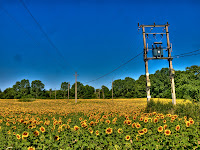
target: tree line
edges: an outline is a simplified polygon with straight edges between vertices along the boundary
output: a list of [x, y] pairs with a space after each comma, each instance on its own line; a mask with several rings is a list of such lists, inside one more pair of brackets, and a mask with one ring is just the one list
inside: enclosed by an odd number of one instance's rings
[[[68, 99], [68, 82], [62, 82], [59, 90], [51, 90], [53, 89], [46, 90], [44, 87], [46, 86], [39, 80], [35, 80], [30, 83], [28, 79], [24, 79], [16, 82], [11, 88], [4, 89], [3, 93], [0, 89], [0, 99], [14, 99], [27, 98], [50, 99]], [[200, 101], [200, 66], [194, 65], [190, 67], [186, 67], [185, 71], [175, 71], [175, 82], [176, 96], [177, 98], [190, 99], [190, 100], [195, 99], [196, 101]], [[124, 79], [120, 79], [113, 81], [113, 92], [114, 98], [142, 98], [146, 97], [146, 75], [141, 75], [138, 80], [128, 77]], [[169, 68], [162, 68], [161, 70], [157, 70], [154, 74], [150, 74], [151, 86], [151, 98], [171, 98], [171, 87], [169, 73]], [[81, 99], [103, 98], [108, 99], [112, 98], [112, 90], [107, 87], [102, 85], [101, 89], [95, 89], [94, 87], [87, 85], [84, 86], [81, 82], [77, 82], [77, 97]], [[74, 100], [75, 96], [75, 83], [69, 88], [69, 98]]]

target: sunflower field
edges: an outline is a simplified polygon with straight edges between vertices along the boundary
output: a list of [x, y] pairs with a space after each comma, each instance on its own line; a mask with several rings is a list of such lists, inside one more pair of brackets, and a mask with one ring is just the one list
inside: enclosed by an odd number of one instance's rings
[[[69, 149], [121, 149], [200, 149], [200, 129], [199, 120], [194, 120], [193, 118], [181, 117], [175, 114], [164, 114], [155, 112], [147, 113], [143, 111], [146, 106], [146, 99], [139, 98], [141, 99], [128, 99], [106, 100], [79, 100], [76, 105], [73, 100], [38, 100], [31, 102], [20, 102], [17, 100], [0, 100], [0, 149], [17, 149], [32, 150], [47, 149], [51, 150], [58, 149], [62, 150]], [[177, 103], [188, 103], [181, 100], [177, 100]], [[172, 101], [165, 99], [160, 99], [163, 101]]]

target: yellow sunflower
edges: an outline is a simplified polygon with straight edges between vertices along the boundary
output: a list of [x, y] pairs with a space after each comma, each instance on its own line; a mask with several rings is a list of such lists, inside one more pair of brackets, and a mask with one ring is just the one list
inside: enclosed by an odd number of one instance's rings
[[109, 128], [106, 129], [106, 134], [110, 134], [114, 131], [111, 130], [113, 129], [109, 127]]

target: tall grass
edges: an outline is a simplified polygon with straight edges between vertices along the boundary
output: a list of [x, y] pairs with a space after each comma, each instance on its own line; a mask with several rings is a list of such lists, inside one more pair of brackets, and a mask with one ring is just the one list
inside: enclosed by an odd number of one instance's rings
[[198, 103], [192, 103], [180, 104], [176, 104], [174, 107], [173, 105], [170, 101], [169, 103], [164, 103], [160, 101], [155, 101], [151, 99], [149, 103], [148, 102], [146, 109], [145, 107], [145, 112], [149, 113], [152, 112], [156, 112], [166, 114], [170, 113], [171, 114], [176, 114], [180, 116], [180, 117], [187, 116], [189, 119], [190, 117], [196, 120], [200, 120], [200, 104]]

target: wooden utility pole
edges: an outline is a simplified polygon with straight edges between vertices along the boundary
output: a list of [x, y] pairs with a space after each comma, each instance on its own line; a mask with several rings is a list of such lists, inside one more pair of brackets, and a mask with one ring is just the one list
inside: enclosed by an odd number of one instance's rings
[[68, 82], [68, 101], [69, 99], [69, 92], [70, 86], [70, 82]]
[[147, 52], [146, 44], [145, 29], [145, 28], [143, 25], [142, 29], [143, 35], [144, 51], [144, 59], [145, 65], [146, 79], [146, 88], [147, 98], [147, 102], [150, 102], [151, 95], [150, 94], [150, 82], [148, 68]]
[[171, 49], [170, 45], [169, 36], [168, 25], [169, 27], [168, 22], [165, 28], [166, 28], [166, 32], [167, 44], [168, 54], [169, 60], [168, 58], [169, 64], [169, 69], [170, 75], [171, 87], [172, 101], [173, 104], [176, 105], [176, 98], [175, 91], [174, 76], [174, 72], [172, 64], [172, 60], [173, 58], [171, 56]]
[[[175, 91], [174, 76], [175, 72], [172, 66], [172, 60], [173, 58], [171, 56], [171, 49], [170, 45], [169, 36], [168, 28], [169, 24], [168, 23], [164, 25], [155, 25], [155, 22], [154, 25], [140, 25], [140, 27], [138, 22], [138, 27], [142, 28], [143, 35], [144, 51], [144, 58], [145, 66], [146, 78], [146, 82], [147, 102], [149, 102], [151, 97], [150, 92], [150, 82], [148, 68], [148, 60], [159, 59], [167, 59], [169, 62], [169, 68], [171, 84], [172, 102], [175, 106], [176, 104], [176, 98]], [[161, 49], [156, 48], [154, 49], [153, 48], [153, 46], [151, 50], [153, 51], [154, 50], [158, 50], [157, 51], [160, 55], [153, 53], [154, 56], [152, 57], [147, 57], [147, 53], [148, 45], [146, 48], [146, 35], [151, 35], [156, 36], [157, 34], [161, 34], [159, 35], [163, 36], [163, 34], [166, 34], [167, 42], [167, 49], [163, 49], [164, 48], [160, 47]], [[165, 29], [166, 31], [166, 33], [162, 32], [164, 33], [151, 33], [151, 30], [156, 27], [161, 27]], [[160, 50], [167, 50], [168, 52], [168, 57], [163, 57], [163, 51]], [[145, 28], [151, 28], [150, 33], [146, 33], [145, 30]], [[154, 42], [154, 44], [162, 44], [162, 42]]]
[[102, 87], [103, 98], [104, 100], [104, 87]]
[[78, 76], [76, 71], [75, 74], [75, 103], [77, 103], [77, 76]]
[[113, 99], [113, 79], [112, 81], [112, 101]]
[[55, 100], [56, 98], [56, 87], [55, 89]]

